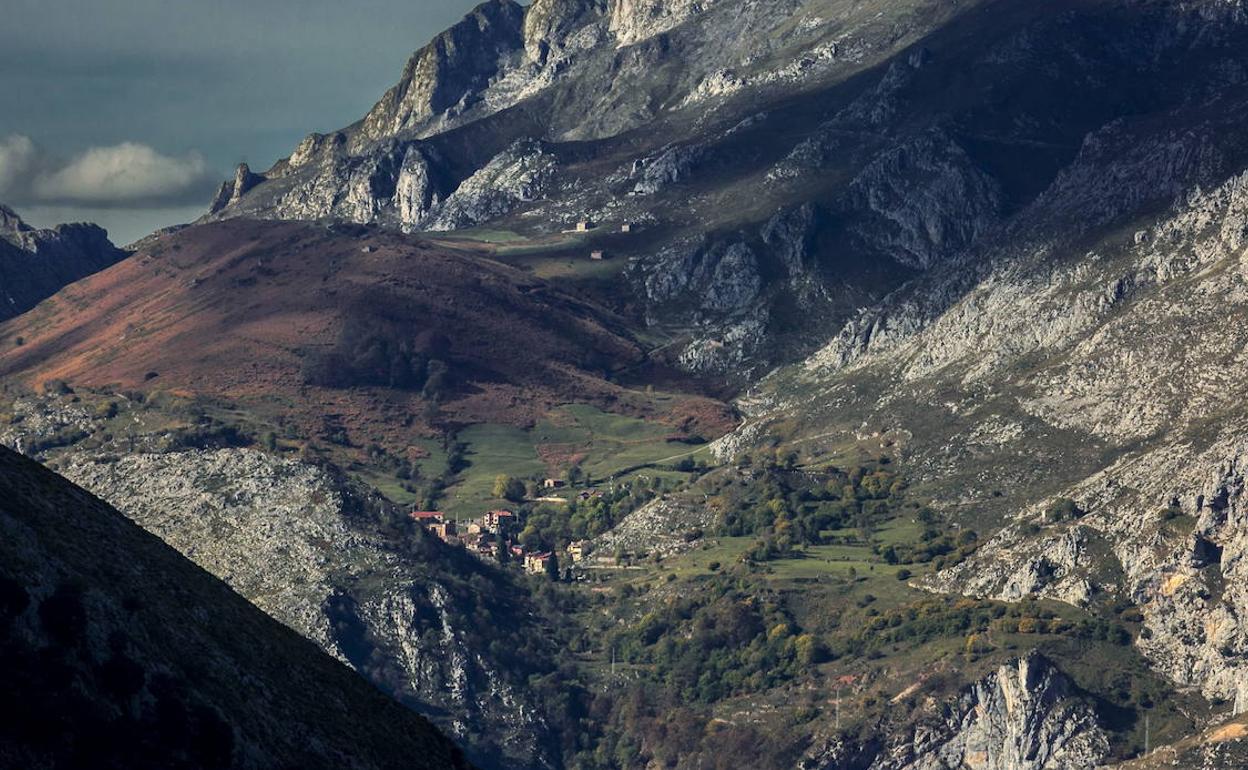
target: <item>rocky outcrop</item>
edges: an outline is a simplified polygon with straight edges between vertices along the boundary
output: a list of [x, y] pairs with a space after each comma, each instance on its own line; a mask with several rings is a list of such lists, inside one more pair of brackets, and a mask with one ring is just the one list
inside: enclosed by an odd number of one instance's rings
[[523, 33], [525, 49], [529, 61], [541, 67], [564, 55], [570, 38], [576, 33], [601, 18], [606, 9], [606, 0], [535, 0], [525, 12]]
[[242, 163], [237, 167], [234, 180], [222, 183], [209, 207], [209, 213], [214, 215], [228, 206], [236, 204], [247, 192], [265, 180], [264, 176], [252, 173], [247, 163]]
[[501, 153], [463, 182], [440, 204], [433, 207], [426, 218], [419, 220], [419, 226], [429, 230], [454, 230], [474, 226], [509, 213], [519, 205], [539, 196], [557, 168], [557, 160], [537, 142], [518, 142]]
[[610, 28], [620, 45], [629, 45], [670, 29], [702, 11], [715, 0], [612, 0], [610, 12]]
[[651, 195], [689, 176], [702, 153], [701, 148], [695, 147], [672, 146], [664, 149], [654, 156], [640, 159], [634, 162], [634, 175], [638, 178], [631, 192], [638, 195]]
[[849, 186], [845, 207], [855, 214], [853, 230], [871, 249], [881, 251], [900, 264], [923, 270], [964, 250], [999, 223], [1003, 200], [998, 183], [974, 164], [962, 148], [941, 132], [932, 131], [886, 150], [867, 164]]
[[125, 257], [127, 253], [117, 248], [109, 241], [106, 230], [91, 224], [63, 224], [51, 229], [37, 229], [28, 225], [11, 209], [0, 204], [0, 321], [25, 312], [66, 285], [106, 268]]
[[648, 556], [654, 554], [669, 556], [698, 546], [703, 531], [715, 525], [716, 513], [707, 507], [690, 505], [678, 499], [660, 497], [645, 504], [629, 514], [610, 530], [594, 540], [594, 553], [609, 557], [619, 552], [637, 556]]
[[362, 223], [384, 223], [406, 231], [420, 228], [432, 211], [451, 191], [438, 153], [422, 143], [393, 141], [367, 155], [354, 156], [333, 152], [315, 160], [307, 160], [301, 174], [285, 174], [273, 187], [261, 188], [262, 196], [257, 199], [235, 200], [221, 215], [248, 215], [260, 212], [279, 219], [305, 220], [336, 219]]
[[1034, 653], [1002, 666], [979, 681], [951, 702], [929, 705], [917, 725], [898, 734], [896, 726], [881, 726], [876, 743], [863, 746], [835, 740], [803, 759], [803, 770], [829, 770], [845, 767], [859, 767], [869, 770], [942, 770], [946, 768], [975, 768], [979, 770], [1091, 770], [1109, 754], [1108, 736], [1100, 726], [1096, 710], [1065, 675], [1040, 654]]
[[480, 5], [461, 21], [438, 36], [409, 59], [398, 83], [388, 91], [366, 116], [354, 135], [352, 150], [361, 149], [365, 143], [391, 137], [401, 132], [417, 129], [439, 114], [465, 109], [484, 87], [504, 69], [509, 58], [524, 49], [524, 7], [511, 0], [490, 0]]
[[943, 741], [935, 734], [939, 748], [933, 747], [915, 762], [897, 766], [918, 768], [930, 764], [932, 754], [948, 767], [972, 766], [992, 770], [1028, 770], [1032, 768], [1090, 768], [1098, 764], [1108, 753], [1108, 740], [1091, 703], [1079, 696], [1071, 681], [1042, 656], [1034, 653], [1011, 664], [1005, 665], [978, 683], [946, 713], [945, 724], [947, 739]]

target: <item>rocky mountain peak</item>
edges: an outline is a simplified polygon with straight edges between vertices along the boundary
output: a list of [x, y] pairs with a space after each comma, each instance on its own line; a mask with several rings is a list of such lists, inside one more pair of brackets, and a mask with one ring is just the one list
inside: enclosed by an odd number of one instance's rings
[[470, 99], [504, 68], [507, 59], [523, 49], [525, 8], [512, 0], [488, 0], [413, 55], [409, 60], [398, 83], [385, 93], [358, 127], [357, 144], [369, 142], [419, 127], [423, 122], [460, 105], [466, 99]]
[[31, 229], [21, 218], [17, 213], [7, 206], [0, 204], [0, 232], [7, 233], [16, 233], [30, 230]]
[[224, 181], [218, 189], [210, 206], [209, 213], [216, 213], [229, 206], [235, 204], [249, 191], [265, 180], [265, 176], [253, 173], [247, 163], [240, 163], [236, 169], [234, 180]]

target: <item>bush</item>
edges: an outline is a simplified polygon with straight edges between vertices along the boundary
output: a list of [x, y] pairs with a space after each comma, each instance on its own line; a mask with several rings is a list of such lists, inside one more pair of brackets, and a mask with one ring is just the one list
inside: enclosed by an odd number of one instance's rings
[[495, 479], [493, 489], [493, 496], [497, 498], [504, 499], [513, 502], [522, 502], [525, 498], [526, 489], [524, 484], [520, 479], [500, 473]]
[[1068, 498], [1057, 498], [1045, 511], [1045, 521], [1048, 523], [1058, 523], [1064, 521], [1074, 520], [1083, 517], [1084, 513], [1074, 501]]

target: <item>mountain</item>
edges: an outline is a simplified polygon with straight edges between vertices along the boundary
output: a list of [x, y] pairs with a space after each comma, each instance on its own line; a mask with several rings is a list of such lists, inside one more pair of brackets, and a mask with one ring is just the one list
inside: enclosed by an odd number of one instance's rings
[[15, 212], [0, 203], [0, 321], [23, 313], [64, 286], [107, 267], [124, 258], [126, 253], [114, 247], [103, 229], [91, 224], [75, 224], [61, 225], [49, 230], [36, 229], [24, 223]]
[[0, 732], [0, 763], [7, 767], [238, 767], [469, 768], [459, 751], [424, 720], [386, 698], [344, 666], [262, 612], [112, 508], [44, 468], [6, 449], [0, 449], [0, 619], [0, 642], [7, 668], [0, 695], [5, 717]]
[[[1236, 4], [1133, 2], [1036, 6], [1022, 1], [845, 3], [811, 0], [680, 3], [536, 1], [533, 6], [489, 1], [412, 57], [398, 82], [363, 120], [334, 133], [310, 136], [287, 158], [257, 176], [246, 170], [233, 189], [247, 191], [210, 216], [371, 221], [406, 230], [502, 229], [540, 248], [582, 219], [602, 225], [586, 237], [633, 261], [617, 284], [636, 298], [635, 320], [658, 332], [681, 337], [672, 354], [687, 368], [741, 384], [808, 353], [862, 310], [911, 279], [966, 253], [1032, 203], [1079, 154], [1085, 138], [1116, 121], [1177, 112], [1238, 87], [1232, 60], [1243, 35]], [[626, 222], [635, 226], [626, 237], [606, 237]]]
[[[69, 287], [0, 328], [4, 393], [0, 440], [60, 469], [460, 740], [482, 767], [906, 769], [1055, 770], [1177, 761], [1228, 769], [1239, 765], [1248, 605], [1243, 589], [1244, 288], [1248, 11], [1241, 2], [841, 0], [491, 0], [413, 55], [396, 83], [358, 123], [307, 139], [269, 170], [240, 167], [199, 223], [140, 242], [135, 257]], [[463, 523], [506, 506], [521, 521], [512, 536], [528, 567], [483, 560], [415, 525], [406, 512], [436, 509]]]

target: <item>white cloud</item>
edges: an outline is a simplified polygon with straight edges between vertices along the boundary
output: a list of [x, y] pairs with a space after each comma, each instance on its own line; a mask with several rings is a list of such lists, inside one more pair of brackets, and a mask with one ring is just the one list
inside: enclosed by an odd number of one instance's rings
[[33, 176], [38, 163], [38, 151], [31, 138], [21, 135], [13, 135], [0, 140], [0, 194], [7, 194], [25, 187]]
[[147, 145], [129, 142], [107, 147], [93, 147], [66, 162], [57, 162], [41, 151], [27, 136], [13, 135], [0, 141], [0, 200], [21, 203], [47, 203], [121, 207], [183, 203], [193, 198], [206, 196], [213, 181], [202, 157], [195, 153], [182, 157], [164, 155]]

